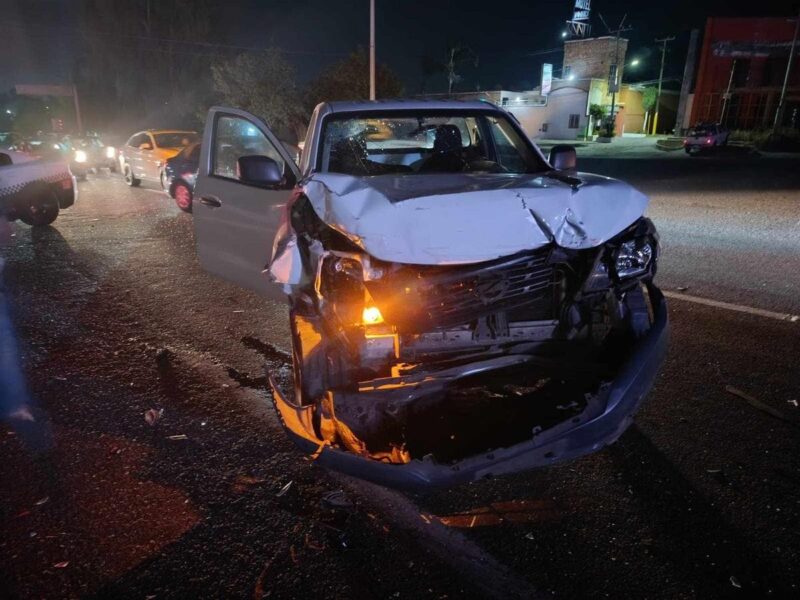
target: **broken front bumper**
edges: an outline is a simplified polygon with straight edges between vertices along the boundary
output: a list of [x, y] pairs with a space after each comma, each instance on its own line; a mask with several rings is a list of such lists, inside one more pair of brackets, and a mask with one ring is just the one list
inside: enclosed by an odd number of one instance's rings
[[[633, 416], [652, 386], [667, 351], [669, 329], [666, 303], [662, 294], [655, 286], [649, 285], [648, 289], [653, 309], [653, 322], [646, 335], [637, 342], [606, 393], [594, 399], [579, 416], [533, 435], [531, 439], [508, 447], [482, 453], [452, 464], [441, 464], [428, 459], [414, 460], [404, 464], [392, 464], [357, 455], [328, 445], [314, 434], [311, 406], [298, 407], [289, 402], [271, 380], [274, 405], [287, 432], [300, 449], [313, 457], [323, 466], [387, 486], [415, 490], [450, 486], [479, 479], [522, 471], [571, 459], [594, 452], [614, 442], [632, 422]], [[471, 364], [470, 370], [452, 378], [466, 377], [481, 369], [497, 369], [537, 359], [523, 355], [512, 355]]]

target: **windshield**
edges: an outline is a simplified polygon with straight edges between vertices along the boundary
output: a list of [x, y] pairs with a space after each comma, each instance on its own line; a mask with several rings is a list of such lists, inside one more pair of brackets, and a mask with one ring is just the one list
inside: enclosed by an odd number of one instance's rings
[[533, 173], [547, 170], [548, 166], [503, 115], [489, 112], [458, 110], [421, 112], [399, 111], [390, 115], [334, 116], [327, 119], [324, 126], [320, 168], [321, 172], [332, 172], [361, 176], [368, 175], [472, 172], [477, 173]]
[[153, 134], [156, 145], [160, 148], [177, 148], [189, 145], [197, 140], [197, 135], [193, 132], [172, 132], [168, 133], [157, 133]]

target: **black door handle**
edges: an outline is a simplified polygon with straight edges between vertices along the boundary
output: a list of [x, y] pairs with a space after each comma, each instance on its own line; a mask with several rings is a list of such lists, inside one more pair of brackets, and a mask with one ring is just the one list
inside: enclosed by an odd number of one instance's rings
[[205, 205], [210, 207], [215, 208], [221, 207], [221, 201], [215, 197], [211, 196], [203, 196], [200, 198], [200, 202]]

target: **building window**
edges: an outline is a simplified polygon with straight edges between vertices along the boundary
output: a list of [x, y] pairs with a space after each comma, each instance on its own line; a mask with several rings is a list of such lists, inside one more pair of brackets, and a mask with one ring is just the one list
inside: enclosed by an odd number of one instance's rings
[[501, 106], [507, 106], [509, 103], [509, 98], [507, 97], [502, 97], [501, 100]]
[[541, 126], [541, 132], [546, 133], [548, 130], [548, 123], [543, 123]]
[[577, 129], [579, 128], [580, 120], [580, 115], [578, 114], [570, 114], [569, 117], [569, 122], [568, 127], [571, 129]]

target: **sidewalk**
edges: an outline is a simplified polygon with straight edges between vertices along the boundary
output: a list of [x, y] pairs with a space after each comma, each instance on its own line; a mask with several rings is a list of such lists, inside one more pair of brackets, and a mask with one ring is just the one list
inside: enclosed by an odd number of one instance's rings
[[666, 151], [657, 147], [657, 141], [666, 139], [670, 136], [660, 135], [659, 136], [633, 137], [616, 137], [609, 143], [600, 143], [593, 141], [569, 140], [533, 139], [546, 155], [555, 144], [569, 144], [575, 146], [578, 156], [589, 158], [611, 158], [615, 157], [634, 158], [658, 158], [682, 156], [684, 152]]

